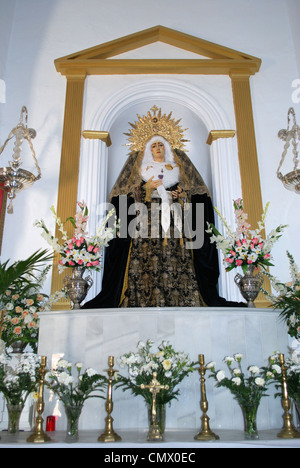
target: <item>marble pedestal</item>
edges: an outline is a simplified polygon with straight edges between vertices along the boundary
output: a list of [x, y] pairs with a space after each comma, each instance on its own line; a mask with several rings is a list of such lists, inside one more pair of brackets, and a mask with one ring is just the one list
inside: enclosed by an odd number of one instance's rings
[[[244, 370], [250, 365], [265, 366], [269, 356], [276, 350], [288, 355], [288, 336], [286, 326], [280, 321], [278, 313], [268, 309], [228, 308], [211, 308], [110, 309], [44, 312], [40, 314], [40, 322], [39, 355], [47, 355], [49, 368], [61, 357], [73, 363], [83, 361], [84, 368], [92, 367], [102, 373], [107, 367], [109, 355], [115, 356], [117, 369], [124, 373], [127, 370], [118, 368], [117, 358], [124, 353], [136, 350], [137, 341], [151, 339], [158, 345], [163, 340], [169, 340], [176, 350], [188, 353], [192, 360], [197, 360], [199, 354], [204, 354], [206, 362], [215, 361], [217, 369], [226, 369], [223, 357], [237, 353], [244, 354], [243, 365]], [[195, 372], [181, 383], [179, 401], [174, 400], [167, 410], [167, 429], [195, 429], [195, 434], [201, 426], [200, 393], [199, 373]], [[215, 430], [221, 429], [238, 430], [244, 429], [241, 409], [226, 388], [216, 388], [214, 379], [207, 379], [206, 384], [209, 407], [210, 427]], [[119, 389], [113, 392], [114, 407], [113, 416], [115, 429], [146, 429], [148, 425], [146, 408], [143, 399]], [[270, 387], [269, 397], [263, 398], [258, 414], [258, 429], [265, 430], [283, 427], [281, 399], [274, 399], [274, 389]], [[81, 416], [79, 429], [84, 430], [103, 430], [106, 415], [104, 399], [90, 399], [86, 403]], [[56, 428], [63, 431], [66, 427], [66, 422], [63, 405], [46, 389], [44, 418], [53, 414], [58, 416]]]

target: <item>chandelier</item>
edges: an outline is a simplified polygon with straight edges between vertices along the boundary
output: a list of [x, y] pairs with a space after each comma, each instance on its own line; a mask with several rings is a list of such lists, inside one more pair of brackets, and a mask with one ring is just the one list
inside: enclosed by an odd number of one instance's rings
[[[8, 142], [13, 138], [15, 138], [12, 160], [9, 163], [9, 167], [4, 167], [0, 168], [0, 189], [4, 190], [8, 195], [10, 202], [7, 208], [9, 214], [13, 213], [13, 207], [12, 203], [17, 193], [33, 184], [33, 183], [41, 178], [41, 172], [31, 140], [35, 138], [36, 134], [35, 130], [27, 127], [28, 117], [28, 113], [27, 109], [24, 105], [21, 110], [20, 121], [17, 126], [12, 129], [8, 137], [3, 145], [0, 149], [0, 155], [1, 155]], [[22, 144], [25, 138], [28, 142], [34, 161], [38, 174], [37, 176], [27, 170], [21, 168], [22, 162], [21, 158]]]
[[[300, 127], [297, 125], [296, 120], [295, 112], [293, 108], [289, 108], [287, 118], [288, 122], [287, 129], [283, 129], [278, 132], [278, 136], [281, 140], [285, 141], [284, 149], [279, 166], [277, 170], [277, 176], [282, 182], [285, 188], [300, 194], [300, 171], [298, 168], [299, 163], [298, 152], [298, 146], [300, 138]], [[292, 150], [294, 167], [292, 171], [283, 176], [280, 171], [281, 167], [285, 159], [285, 157], [290, 146], [292, 143]]]

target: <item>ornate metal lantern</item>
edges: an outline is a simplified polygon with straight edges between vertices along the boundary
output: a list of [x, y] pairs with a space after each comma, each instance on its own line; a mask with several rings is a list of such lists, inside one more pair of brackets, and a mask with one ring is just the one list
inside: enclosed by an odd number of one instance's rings
[[[12, 202], [18, 192], [28, 187], [41, 178], [41, 172], [31, 140], [35, 138], [36, 134], [35, 130], [27, 127], [28, 117], [28, 113], [27, 109], [24, 105], [21, 110], [20, 121], [18, 125], [12, 129], [8, 137], [3, 145], [0, 149], [0, 155], [1, 155], [8, 142], [14, 137], [15, 141], [13, 153], [12, 157], [12, 161], [9, 161], [9, 167], [4, 167], [0, 168], [0, 189], [6, 191], [10, 200], [7, 210], [8, 213], [13, 213], [13, 207]], [[36, 177], [32, 172], [21, 168], [22, 162], [21, 157], [22, 145], [24, 138], [28, 142], [38, 174]]]
[[[300, 127], [297, 125], [296, 120], [295, 112], [293, 108], [288, 109], [288, 124], [287, 129], [283, 129], [278, 132], [278, 137], [284, 141], [285, 141], [284, 149], [279, 166], [277, 170], [277, 176], [282, 182], [285, 188], [300, 194], [300, 171], [298, 168], [299, 163], [298, 152], [298, 147], [300, 136]], [[280, 171], [281, 167], [285, 159], [288, 150], [290, 146], [292, 143], [292, 147], [293, 159], [294, 167], [292, 171], [284, 175]], [[291, 121], [292, 119], [292, 125], [290, 129]]]

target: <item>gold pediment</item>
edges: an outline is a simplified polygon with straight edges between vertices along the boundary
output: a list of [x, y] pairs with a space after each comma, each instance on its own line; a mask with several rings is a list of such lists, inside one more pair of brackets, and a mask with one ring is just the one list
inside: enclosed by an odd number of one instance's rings
[[[90, 75], [129, 74], [159, 74], [163, 73], [170, 74], [226, 74], [239, 73], [251, 75], [259, 71], [261, 63], [260, 59], [217, 44], [162, 26], [156, 26], [151, 28], [69, 55], [55, 60], [55, 64], [57, 71], [64, 75], [71, 77]], [[114, 58], [120, 55], [151, 44], [159, 42], [196, 54], [196, 58], [182, 59], [127, 59]]]

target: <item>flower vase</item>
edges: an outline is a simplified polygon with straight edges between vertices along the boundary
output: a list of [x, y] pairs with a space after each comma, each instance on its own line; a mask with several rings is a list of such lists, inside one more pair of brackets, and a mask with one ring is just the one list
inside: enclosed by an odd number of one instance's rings
[[8, 419], [8, 433], [13, 434], [18, 433], [19, 431], [19, 427], [20, 419], [24, 406], [21, 404], [11, 404], [7, 403]]
[[[166, 419], [166, 405], [164, 404], [156, 404], [156, 423], [158, 426], [160, 434], [163, 435], [165, 431]], [[151, 405], [147, 403], [148, 417], [148, 419], [149, 429], [153, 422], [152, 419], [152, 405]]]
[[263, 275], [260, 273], [254, 275], [255, 265], [251, 264], [248, 265], [246, 270], [244, 276], [238, 273], [234, 278], [235, 282], [239, 288], [242, 295], [247, 301], [248, 308], [255, 308], [254, 301], [257, 297], [264, 280]]
[[93, 279], [89, 276], [83, 279], [83, 275], [85, 271], [85, 267], [80, 266], [72, 267], [72, 278], [68, 274], [64, 279], [64, 284], [66, 288], [67, 292], [72, 304], [72, 309], [80, 309], [80, 304], [85, 298], [87, 294], [93, 283]]
[[65, 405], [65, 411], [67, 418], [67, 432], [66, 441], [69, 442], [76, 442], [79, 438], [79, 434], [78, 427], [83, 405], [74, 406], [72, 405]]
[[259, 405], [259, 403], [257, 404], [240, 405], [242, 410], [244, 422], [244, 431], [245, 439], [252, 440], [260, 439], [259, 438], [257, 430], [257, 413]]
[[27, 345], [27, 343], [22, 341], [23, 340], [16, 340], [11, 343], [10, 346], [12, 349], [12, 354], [22, 354], [24, 351]]

